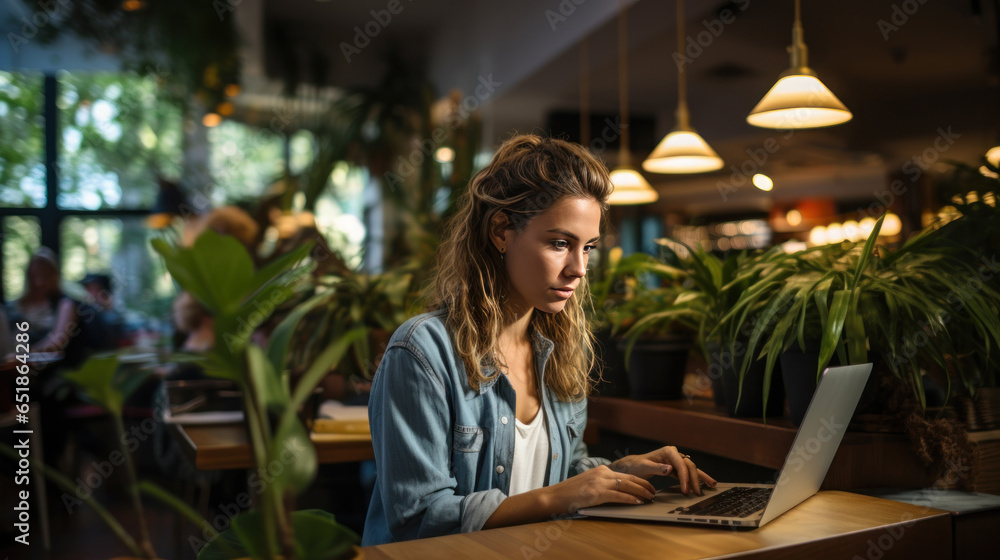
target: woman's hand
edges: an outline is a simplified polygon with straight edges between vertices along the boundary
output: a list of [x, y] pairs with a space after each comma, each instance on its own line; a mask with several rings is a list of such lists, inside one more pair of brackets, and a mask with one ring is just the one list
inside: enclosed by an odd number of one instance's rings
[[642, 477], [614, 471], [608, 467], [602, 465], [579, 474], [559, 483], [546, 488], [553, 503], [553, 510], [557, 511], [575, 513], [578, 509], [608, 503], [639, 504], [651, 501], [656, 491], [651, 484]]
[[693, 493], [699, 495], [703, 494], [701, 487], [703, 483], [711, 487], [716, 485], [717, 481], [699, 469], [689, 456], [682, 454], [673, 446], [666, 446], [649, 453], [641, 455], [630, 455], [613, 462], [610, 468], [614, 471], [628, 474], [647, 479], [653, 476], [673, 475], [679, 480], [682, 493], [689, 495]]

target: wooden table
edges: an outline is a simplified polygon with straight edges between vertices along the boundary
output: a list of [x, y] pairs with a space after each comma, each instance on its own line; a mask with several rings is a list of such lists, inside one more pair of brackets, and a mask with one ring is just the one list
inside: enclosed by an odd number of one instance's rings
[[519, 558], [572, 559], [670, 558], [677, 559], [716, 557], [787, 559], [916, 558], [952, 558], [951, 520], [947, 512], [883, 499], [836, 491], [822, 491], [760, 529], [742, 530], [674, 524], [590, 519], [562, 520], [364, 548], [366, 560], [394, 560], [436, 558], [475, 558], [479, 560]]
[[[245, 427], [240, 423], [222, 424], [190, 425], [171, 424], [171, 430], [185, 453], [199, 470], [234, 469], [254, 468], [255, 466]], [[374, 454], [370, 434], [350, 434], [312, 433], [311, 438], [317, 452], [319, 464], [323, 464], [360, 461], [374, 458]]]
[[[694, 450], [774, 469], [781, 468], [790, 449], [797, 430], [790, 420], [782, 418], [769, 419], [766, 426], [760, 418], [733, 418], [710, 402], [702, 400], [660, 401], [645, 401], [599, 396], [589, 401], [589, 421], [597, 428], [666, 443], [688, 450]], [[846, 490], [876, 487], [927, 487], [934, 483], [934, 476], [923, 467], [902, 434], [864, 433], [847, 431], [821, 488], [829, 490]]]

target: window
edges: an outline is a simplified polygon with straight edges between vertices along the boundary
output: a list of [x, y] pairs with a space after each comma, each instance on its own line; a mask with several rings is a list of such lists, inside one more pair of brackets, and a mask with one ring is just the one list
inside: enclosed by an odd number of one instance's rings
[[42, 208], [46, 203], [44, 153], [42, 75], [0, 72], [0, 207]]
[[150, 243], [151, 239], [160, 234], [146, 226], [142, 217], [110, 218], [68, 217], [63, 220], [60, 228], [62, 272], [64, 282], [77, 282], [88, 273], [105, 273], [111, 277], [116, 304], [124, 310], [145, 318], [169, 318], [171, 303], [175, 290], [161, 259], [153, 250]]
[[162, 98], [154, 78], [127, 74], [89, 73], [63, 73], [59, 75], [60, 189], [58, 204], [61, 208], [90, 210], [124, 208], [150, 208], [155, 200], [158, 175], [170, 178], [180, 177], [183, 141], [181, 109]]
[[3, 249], [2, 259], [3, 265], [2, 276], [3, 292], [6, 298], [11, 300], [19, 298], [23, 294], [24, 288], [25, 272], [32, 254], [41, 244], [41, 228], [39, 219], [32, 216], [7, 216], [2, 219]]
[[211, 171], [215, 182], [215, 186], [209, 198], [217, 206], [259, 196], [283, 173], [284, 163], [284, 141], [282, 136], [267, 129], [255, 129], [242, 124], [230, 121], [225, 121], [219, 125], [208, 130], [208, 136]]

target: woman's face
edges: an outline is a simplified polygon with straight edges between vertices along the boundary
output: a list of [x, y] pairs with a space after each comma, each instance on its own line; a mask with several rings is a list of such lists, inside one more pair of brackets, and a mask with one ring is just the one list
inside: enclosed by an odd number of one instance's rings
[[598, 202], [590, 198], [567, 197], [558, 201], [543, 213], [533, 218], [519, 233], [512, 229], [504, 230], [500, 246], [505, 247], [504, 260], [511, 283], [509, 298], [511, 304], [526, 310], [532, 307], [546, 313], [558, 313], [562, 310], [586, 273], [590, 250], [594, 249], [600, 233], [601, 208]]

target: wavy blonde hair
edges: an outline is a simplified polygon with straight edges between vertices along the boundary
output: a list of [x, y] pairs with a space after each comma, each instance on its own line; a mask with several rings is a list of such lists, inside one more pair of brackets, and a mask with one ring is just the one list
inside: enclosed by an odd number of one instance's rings
[[[475, 175], [460, 200], [457, 212], [448, 222], [439, 252], [428, 299], [430, 310], [447, 309], [446, 323], [455, 338], [457, 349], [465, 365], [469, 384], [474, 390], [493, 377], [485, 375], [483, 365], [496, 364], [494, 351], [503, 325], [504, 314], [503, 303], [507, 298], [510, 282], [501, 256], [490, 241], [489, 228], [495, 215], [502, 213], [508, 218], [508, 227], [520, 232], [534, 218], [563, 198], [588, 198], [598, 202], [601, 209], [601, 233], [605, 230], [608, 198], [612, 189], [606, 167], [580, 145], [534, 135], [519, 135], [511, 138], [501, 145], [490, 164]], [[594, 338], [588, 327], [583, 305], [591, 305], [589, 286], [584, 276], [562, 312], [553, 314], [533, 312], [530, 328], [553, 341], [555, 347], [547, 365], [546, 383], [559, 399], [566, 401], [584, 399], [593, 387], [589, 373], [594, 364]]]

